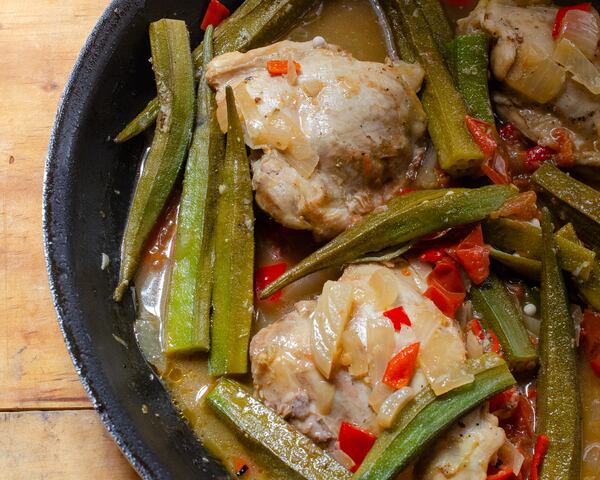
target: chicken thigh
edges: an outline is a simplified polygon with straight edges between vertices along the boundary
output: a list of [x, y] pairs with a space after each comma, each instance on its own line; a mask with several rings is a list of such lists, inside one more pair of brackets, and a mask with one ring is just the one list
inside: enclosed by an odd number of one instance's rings
[[[572, 144], [574, 152], [573, 159], [576, 164], [600, 166], [600, 151], [598, 147], [598, 134], [600, 126], [600, 95], [594, 94], [565, 71], [555, 61], [555, 49], [560, 39], [553, 38], [552, 32], [558, 7], [532, 4], [523, 7], [509, 0], [481, 0], [475, 10], [467, 17], [459, 21], [459, 32], [464, 33], [483, 31], [491, 35], [495, 41], [491, 53], [491, 68], [498, 85], [492, 95], [496, 110], [504, 120], [512, 122], [532, 141], [560, 150], [565, 139], [558, 131], [566, 132]], [[545, 61], [550, 73], [543, 78], [538, 91], [546, 90], [552, 82], [556, 82], [556, 94], [546, 101], [540, 102], [518, 93], [514, 88], [517, 75], [532, 75], [528, 68], [539, 61]], [[597, 45], [591, 49], [596, 53], [589, 59], [596, 68], [600, 68], [600, 61]], [[600, 18], [592, 11], [595, 22]]]
[[[206, 76], [211, 86], [217, 91], [218, 117], [223, 130], [227, 123], [224, 99], [225, 87], [229, 85], [234, 91], [247, 145], [256, 151], [252, 161], [253, 183], [258, 205], [280, 223], [289, 228], [311, 230], [318, 239], [326, 239], [335, 236], [365, 214], [382, 205], [403, 187], [407, 168], [414, 159], [423, 154], [421, 141], [426, 129], [426, 118], [417, 95], [424, 75], [421, 66], [401, 62], [393, 64], [360, 61], [317, 36], [313, 41], [299, 43], [284, 41], [245, 53], [233, 52], [216, 57], [208, 66]], [[288, 73], [277, 72], [267, 66], [270, 61], [278, 61]], [[295, 68], [287, 69], [289, 62], [295, 62]]]

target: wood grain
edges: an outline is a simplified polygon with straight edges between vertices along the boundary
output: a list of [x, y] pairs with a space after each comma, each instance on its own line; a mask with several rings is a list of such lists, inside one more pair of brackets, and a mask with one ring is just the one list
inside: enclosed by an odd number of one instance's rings
[[[49, 293], [42, 246], [41, 219], [42, 183], [48, 140], [58, 101], [75, 59], [86, 37], [110, 0], [0, 0], [0, 175], [0, 479], [94, 479], [99, 478], [132, 479], [136, 474], [121, 454], [90, 405], [69, 358], [57, 324]], [[18, 410], [49, 410], [44, 412]]]
[[111, 437], [104, 431], [99, 419], [94, 411], [62, 411], [60, 412], [24, 412], [0, 413], [0, 476], [4, 479], [35, 479], [54, 480], [77, 479], [81, 480], [92, 479], [130, 480], [138, 477], [124, 457], [115, 454], [115, 446]]
[[89, 403], [65, 349], [50, 299], [42, 246], [41, 215], [42, 178], [50, 129], [65, 81], [84, 40], [108, 2], [104, 0], [40, 0], [35, 2], [20, 0], [1, 0], [0, 6], [0, 182], [0, 410], [39, 408], [43, 409], [88, 407]]

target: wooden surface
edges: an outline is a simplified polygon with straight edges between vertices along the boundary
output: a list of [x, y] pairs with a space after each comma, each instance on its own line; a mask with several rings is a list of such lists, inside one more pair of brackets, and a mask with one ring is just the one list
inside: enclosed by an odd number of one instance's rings
[[49, 293], [42, 246], [41, 219], [41, 203], [43, 171], [50, 129], [64, 84], [83, 42], [103, 10], [109, 4], [108, 0], [0, 0], [0, 398], [0, 477], [4, 479], [131, 479], [137, 476], [117, 448], [92, 409], [66, 351], [56, 320]]

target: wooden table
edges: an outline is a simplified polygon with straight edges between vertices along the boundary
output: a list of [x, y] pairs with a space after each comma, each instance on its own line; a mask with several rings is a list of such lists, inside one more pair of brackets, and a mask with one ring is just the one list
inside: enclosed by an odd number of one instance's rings
[[48, 139], [58, 101], [65, 82], [83, 42], [109, 0], [0, 0], [0, 477], [4, 479], [132, 479], [137, 477], [108, 434], [93, 410], [75, 372], [63, 342], [49, 294], [42, 244], [41, 219], [42, 182]]

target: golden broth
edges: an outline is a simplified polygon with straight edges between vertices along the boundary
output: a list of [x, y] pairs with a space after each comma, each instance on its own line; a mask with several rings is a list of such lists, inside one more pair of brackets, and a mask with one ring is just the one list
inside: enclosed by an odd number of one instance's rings
[[[168, 280], [177, 212], [177, 199], [174, 199], [159, 223], [144, 257], [135, 282], [139, 308], [135, 329], [139, 344], [149, 362], [153, 364], [171, 393], [173, 399], [199, 438], [212, 454], [221, 460], [227, 470], [233, 474], [245, 463], [249, 468], [242, 478], [255, 479], [299, 479], [300, 477], [270, 455], [238, 435], [229, 425], [217, 418], [203, 400], [214, 380], [208, 374], [206, 355], [184, 358], [164, 358], [160, 346], [160, 320], [165, 301], [163, 293]], [[318, 10], [307, 17], [304, 22], [290, 33], [288, 38], [298, 41], [306, 41], [318, 35], [350, 52], [359, 60], [382, 61], [387, 57], [385, 41], [376, 16], [367, 0], [325, 0]], [[583, 414], [583, 480], [600, 480], [600, 380], [596, 378], [586, 362], [581, 362], [581, 375]], [[278, 262], [294, 264], [316, 247], [307, 233], [286, 230], [261, 216], [257, 222], [257, 266]], [[326, 280], [337, 276], [339, 272], [335, 269], [312, 275], [286, 288], [279, 302], [257, 302], [255, 329], [259, 329], [284, 315], [297, 300], [315, 297]], [[449, 14], [452, 20], [467, 15], [467, 9], [453, 9]], [[239, 379], [251, 388], [251, 379], [247, 376]], [[411, 474], [408, 470], [400, 478], [410, 479]]]

